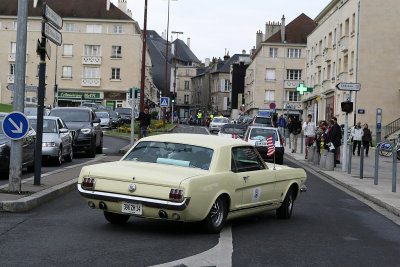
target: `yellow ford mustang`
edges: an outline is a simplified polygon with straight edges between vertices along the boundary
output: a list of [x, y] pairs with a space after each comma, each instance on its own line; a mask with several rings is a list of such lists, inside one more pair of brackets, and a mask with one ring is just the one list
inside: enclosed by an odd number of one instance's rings
[[105, 218], [112, 223], [124, 223], [132, 216], [189, 222], [200, 221], [208, 233], [217, 233], [222, 229], [226, 220], [268, 210], [275, 210], [278, 218], [287, 219], [291, 217], [294, 201], [305, 189], [306, 174], [304, 170], [278, 165], [275, 170], [272, 164], [265, 164], [255, 148], [246, 142], [235, 139], [227, 139], [216, 136], [188, 134], [165, 134], [141, 139], [120, 161], [87, 166], [82, 168], [77, 186], [80, 193], [91, 208], [103, 210]]

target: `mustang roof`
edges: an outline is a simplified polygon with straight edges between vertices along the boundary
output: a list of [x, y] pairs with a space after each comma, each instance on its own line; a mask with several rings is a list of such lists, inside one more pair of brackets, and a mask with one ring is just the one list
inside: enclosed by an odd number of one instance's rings
[[165, 134], [154, 136], [148, 137], [141, 139], [144, 141], [153, 141], [166, 142], [181, 143], [198, 146], [206, 147], [210, 148], [215, 149], [226, 146], [235, 145], [244, 145], [248, 146], [249, 143], [236, 139], [232, 139], [224, 138], [217, 136], [197, 134], [182, 134], [176, 133], [178, 134]]

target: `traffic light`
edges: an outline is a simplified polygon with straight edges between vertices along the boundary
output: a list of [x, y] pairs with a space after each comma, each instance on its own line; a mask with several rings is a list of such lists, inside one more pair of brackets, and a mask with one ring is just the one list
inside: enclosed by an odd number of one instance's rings
[[173, 97], [171, 100], [171, 103], [175, 103], [175, 99]]
[[350, 113], [353, 111], [353, 102], [347, 101], [345, 102], [341, 102], [341, 107], [343, 112]]

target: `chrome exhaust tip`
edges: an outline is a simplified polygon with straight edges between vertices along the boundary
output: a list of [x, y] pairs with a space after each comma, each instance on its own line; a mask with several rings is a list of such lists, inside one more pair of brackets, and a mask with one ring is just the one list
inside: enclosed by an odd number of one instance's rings
[[99, 208], [102, 210], [107, 210], [107, 206], [104, 202], [100, 201], [102, 202], [99, 202]]
[[163, 219], [168, 219], [168, 215], [164, 210], [160, 210], [159, 213], [159, 217]]

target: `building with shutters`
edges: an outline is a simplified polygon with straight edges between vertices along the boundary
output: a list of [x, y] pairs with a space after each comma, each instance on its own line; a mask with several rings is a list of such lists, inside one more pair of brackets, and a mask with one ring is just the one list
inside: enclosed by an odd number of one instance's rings
[[[48, 5], [63, 18], [64, 22], [61, 32], [63, 36], [63, 42], [60, 48], [51, 43], [51, 60], [47, 59], [46, 82], [46, 96], [45, 103], [53, 106], [55, 96], [60, 106], [79, 106], [81, 102], [87, 101], [100, 103], [111, 109], [130, 106], [128, 89], [132, 87], [140, 88], [142, 43], [142, 34], [137, 22], [131, 18], [131, 13], [127, 8], [127, 0], [118, 0], [118, 7], [106, 0], [73, 0], [67, 2], [59, 0], [46, 0]], [[8, 85], [12, 85], [14, 81], [17, 19], [17, 0], [3, 1], [0, 7], [0, 33], [2, 37], [0, 41], [0, 48], [3, 52], [0, 56], [0, 68], [6, 70], [0, 76], [0, 103], [13, 103], [13, 91], [7, 89]], [[26, 86], [37, 86], [39, 58], [36, 53], [37, 40], [41, 37], [42, 1], [38, 1], [37, 7], [33, 7], [33, 1], [29, 0], [26, 66]], [[150, 57], [147, 53], [146, 64], [145, 99], [147, 104], [157, 103], [159, 95], [151, 77], [152, 65]], [[37, 101], [36, 90], [26, 91], [26, 104], [33, 104]]]

